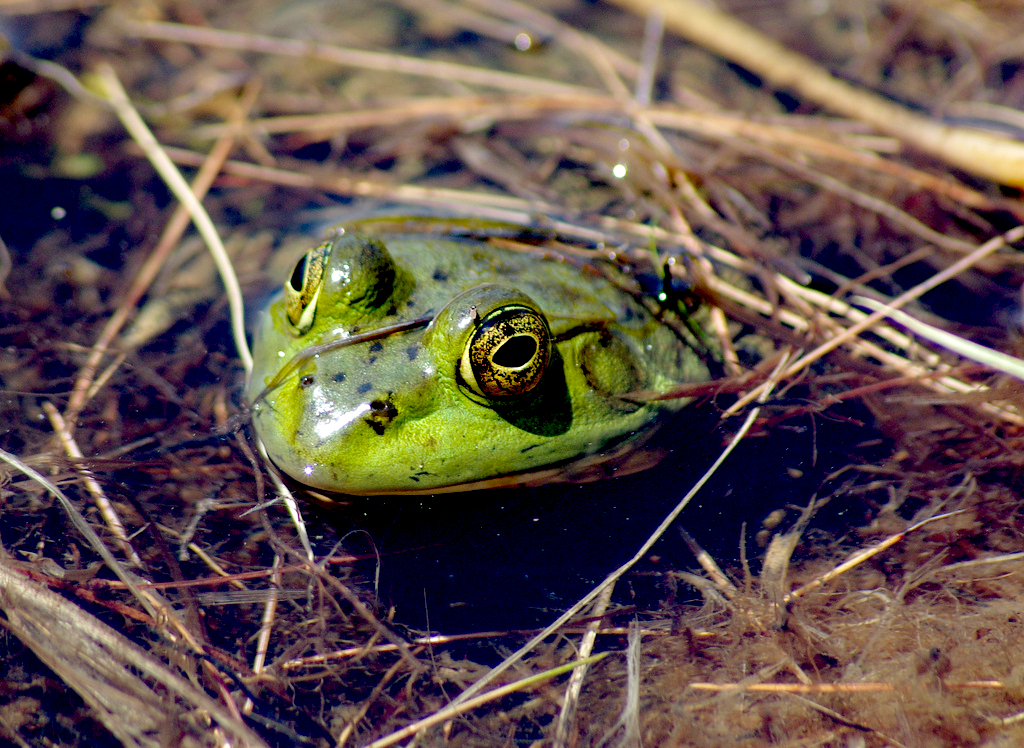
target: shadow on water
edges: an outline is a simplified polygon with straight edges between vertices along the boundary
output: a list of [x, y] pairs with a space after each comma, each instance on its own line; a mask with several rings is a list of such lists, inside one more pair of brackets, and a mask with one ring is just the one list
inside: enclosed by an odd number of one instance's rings
[[[394, 607], [398, 624], [450, 633], [543, 627], [625, 561], [629, 559], [715, 458], [729, 435], [716, 423], [713, 409], [707, 406], [682, 416], [661, 431], [660, 443], [681, 445], [654, 469], [630, 476], [583, 485], [560, 485], [531, 489], [488, 491], [424, 497], [381, 497], [358, 499], [339, 511], [317, 512], [317, 520], [335, 527], [328, 539], [343, 537], [347, 552], [380, 556], [378, 595], [382, 608]], [[755, 568], [760, 551], [753, 539], [764, 517], [776, 508], [806, 505], [832, 471], [870, 456], [860, 444], [878, 436], [851, 419], [790, 420], [765, 437], [746, 440], [636, 569], [617, 586], [615, 603], [652, 611], [666, 600], [663, 572], [697, 567], [677, 529], [680, 522], [726, 569], [738, 569], [741, 526], [747, 524], [747, 552]], [[863, 507], [833, 503], [826, 530], [842, 535], [844, 513], [863, 512]], [[367, 581], [375, 578], [375, 560], [357, 562], [357, 572]]]

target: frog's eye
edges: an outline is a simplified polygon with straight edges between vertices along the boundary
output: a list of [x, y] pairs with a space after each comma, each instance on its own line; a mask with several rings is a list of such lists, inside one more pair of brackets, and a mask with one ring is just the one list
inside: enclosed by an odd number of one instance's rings
[[300, 334], [307, 332], [313, 324], [317, 301], [322, 285], [325, 268], [330, 255], [332, 243], [326, 242], [307, 252], [296, 264], [290, 277], [284, 286], [287, 316], [292, 324]]
[[460, 361], [460, 374], [465, 383], [478, 394], [486, 398], [501, 399], [524, 394], [535, 388], [541, 380], [551, 357], [551, 334], [547, 321], [541, 313], [529, 307], [517, 304], [510, 304], [495, 309], [478, 322]]

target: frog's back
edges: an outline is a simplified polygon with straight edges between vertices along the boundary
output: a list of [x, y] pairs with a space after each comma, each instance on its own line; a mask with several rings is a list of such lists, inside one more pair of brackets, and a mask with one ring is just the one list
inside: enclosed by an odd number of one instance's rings
[[556, 254], [537, 251], [518, 251], [471, 239], [455, 239], [409, 235], [397, 235], [387, 239], [388, 252], [416, 279], [415, 312], [407, 312], [407, 316], [415, 316], [425, 308], [440, 308], [458, 294], [482, 283], [511, 284], [542, 304], [549, 317], [572, 319], [630, 315], [637, 306], [627, 302], [626, 297], [591, 269], [575, 265]]

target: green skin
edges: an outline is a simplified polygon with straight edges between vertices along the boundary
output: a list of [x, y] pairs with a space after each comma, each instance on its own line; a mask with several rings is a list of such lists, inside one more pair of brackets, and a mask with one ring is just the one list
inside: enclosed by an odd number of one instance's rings
[[[665, 392], [677, 384], [708, 379], [705, 363], [637, 303], [598, 274], [548, 255], [500, 249], [480, 241], [397, 234], [382, 243], [355, 236], [338, 237], [330, 251], [309, 329], [302, 334], [290, 320], [283, 295], [273, 299], [253, 340], [255, 364], [249, 387], [255, 427], [273, 461], [292, 477], [313, 487], [350, 494], [429, 493], [558, 480], [573, 462], [599, 462], [602, 455], [639, 441], [662, 416], [687, 404], [685, 398], [642, 405], [621, 397], [637, 390]], [[533, 305], [546, 316], [553, 341], [551, 357], [537, 385], [526, 394], [493, 399], [473, 390], [459, 364], [479, 321], [502, 304]], [[418, 320], [404, 329], [361, 339], [375, 329]], [[359, 335], [355, 344], [311, 347]]]

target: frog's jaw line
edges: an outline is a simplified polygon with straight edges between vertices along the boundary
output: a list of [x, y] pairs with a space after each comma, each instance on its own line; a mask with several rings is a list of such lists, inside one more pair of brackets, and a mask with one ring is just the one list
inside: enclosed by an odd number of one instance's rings
[[417, 488], [386, 490], [354, 490], [346, 495], [363, 496], [404, 495], [415, 496], [457, 493], [480, 490], [536, 487], [559, 483], [586, 483], [610, 477], [622, 477], [646, 470], [657, 464], [667, 454], [666, 450], [642, 450], [643, 446], [658, 429], [656, 425], [641, 433], [632, 435], [608, 451], [584, 457], [567, 463], [464, 483], [430, 488]]

